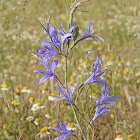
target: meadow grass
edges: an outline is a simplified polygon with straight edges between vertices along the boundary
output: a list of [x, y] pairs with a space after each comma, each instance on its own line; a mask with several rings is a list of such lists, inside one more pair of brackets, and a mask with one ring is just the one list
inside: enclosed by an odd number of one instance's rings
[[[0, 6], [0, 79], [1, 88], [0, 95], [0, 140], [5, 140], [5, 131], [14, 136], [14, 139], [27, 140], [39, 139], [36, 135], [39, 133], [41, 128], [52, 126], [58, 127], [58, 119], [62, 121], [65, 124], [72, 123], [76, 123], [70, 105], [64, 101], [61, 101], [60, 104], [55, 104], [55, 102], [48, 99], [48, 95], [53, 94], [59, 94], [55, 85], [50, 81], [48, 81], [43, 84], [39, 85], [37, 81], [41, 77], [33, 72], [35, 69], [45, 70], [31, 54], [32, 53], [36, 53], [36, 49], [41, 47], [41, 42], [48, 37], [40, 24], [33, 18], [35, 17], [40, 21], [45, 24], [50, 13], [53, 12], [50, 25], [60, 27], [60, 23], [62, 22], [65, 28], [68, 28], [69, 8], [70, 1], [63, 0], [57, 1], [59, 0], [10, 0], [0, 0]], [[80, 37], [85, 30], [90, 20], [92, 19], [94, 31], [95, 29], [98, 34], [104, 38], [104, 42], [99, 41], [98, 43], [92, 40], [80, 42], [72, 51], [68, 58], [68, 77], [69, 86], [76, 81], [84, 82], [88, 77], [94, 65], [96, 57], [97, 56], [101, 57], [103, 65], [110, 65], [114, 73], [107, 72], [106, 77], [107, 81], [111, 87], [111, 95], [119, 95], [119, 100], [116, 102], [115, 113], [105, 115], [95, 121], [95, 140], [114, 140], [118, 134], [122, 135], [126, 140], [129, 134], [134, 134], [135, 140], [140, 140], [140, 66], [140, 41], [134, 35], [140, 32], [140, 4], [139, 0], [118, 0], [114, 1], [110, 0], [92, 0], [84, 5], [86, 7], [81, 7], [74, 13], [74, 20], [80, 29]], [[78, 107], [82, 114], [88, 120], [94, 116], [94, 111], [89, 114], [89, 110], [95, 105], [95, 100], [90, 98], [89, 95], [95, 95], [100, 96], [100, 86], [95, 84], [91, 84], [84, 87], [84, 88], [78, 101]], [[58, 59], [60, 64], [56, 71], [57, 74], [64, 84], [65, 81], [63, 80], [65, 64], [63, 57], [59, 56]], [[39, 102], [47, 107], [34, 113], [31, 109], [33, 102]], [[45, 139], [50, 140], [59, 135], [54, 130], [50, 129], [51, 135], [48, 135]], [[90, 140], [91, 140], [93, 130], [89, 128], [87, 135]], [[81, 140], [82, 138], [78, 129], [74, 132]], [[34, 122], [36, 118], [41, 118], [38, 126]], [[29, 116], [34, 116], [32, 121], [25, 120]], [[51, 117], [50, 119], [45, 117], [46, 113], [50, 113]], [[82, 122], [81, 122], [83, 128], [86, 133], [86, 125]], [[19, 106], [16, 101], [12, 104], [14, 100], [19, 101]], [[24, 87], [25, 92], [21, 92]], [[2, 88], [7, 89], [3, 92]]]

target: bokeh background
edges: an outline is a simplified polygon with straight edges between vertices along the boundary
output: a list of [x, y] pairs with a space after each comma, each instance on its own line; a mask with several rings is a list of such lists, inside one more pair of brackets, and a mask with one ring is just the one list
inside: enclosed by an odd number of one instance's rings
[[[0, 94], [0, 139], [5, 140], [5, 132], [10, 135], [14, 135], [14, 139], [27, 140], [39, 139], [36, 135], [39, 133], [40, 129], [46, 126], [57, 126], [58, 117], [65, 124], [75, 122], [70, 105], [64, 102], [60, 103], [60, 110], [58, 110], [58, 105], [48, 99], [48, 94], [59, 94], [54, 83], [48, 81], [41, 85], [38, 84], [38, 80], [41, 76], [32, 72], [37, 69], [45, 70], [43, 66], [30, 54], [32, 53], [36, 53], [36, 49], [42, 47], [40, 42], [49, 37], [40, 25], [35, 19], [36, 17], [41, 23], [46, 24], [49, 14], [53, 12], [51, 19], [50, 25], [59, 28], [62, 22], [66, 30], [68, 26], [70, 0], [1, 0], [0, 3], [0, 83], [1, 87]], [[140, 0], [92, 0], [83, 6], [78, 8], [74, 14], [74, 22], [80, 27], [79, 36], [83, 36], [82, 35], [91, 19], [93, 24], [94, 31], [104, 39], [104, 42], [100, 41], [98, 43], [91, 39], [79, 43], [73, 50], [69, 56], [69, 71], [69, 86], [76, 81], [80, 81], [80, 83], [87, 79], [94, 65], [97, 56], [101, 57], [103, 65], [110, 65], [114, 73], [107, 72], [106, 77], [108, 84], [112, 88], [111, 93], [119, 96], [121, 98], [116, 102], [115, 113], [111, 114], [107, 114], [95, 121], [95, 136], [97, 140], [113, 140], [120, 133], [126, 140], [129, 134], [134, 134], [136, 140], [140, 140], [140, 67], [140, 41], [135, 34], [140, 32]], [[95, 100], [88, 95], [100, 97], [100, 85], [92, 84], [85, 87], [78, 103], [78, 107], [84, 116], [90, 119], [88, 115], [88, 109], [95, 105]], [[59, 56], [58, 55], [59, 65], [56, 73], [64, 84], [64, 58]], [[38, 112], [34, 113], [31, 109], [33, 102], [39, 102], [46, 106], [46, 108]], [[52, 134], [43, 139], [53, 139], [54, 136], [58, 136], [59, 135], [52, 130], [50, 130]], [[40, 118], [39, 125], [35, 126], [34, 122], [36, 118]], [[31, 122], [26, 119], [29, 115], [35, 117]], [[21, 102], [16, 106], [11, 104], [15, 101]], [[88, 136], [90, 140], [92, 129], [89, 129]], [[80, 138], [79, 129], [74, 132]], [[44, 116], [48, 113], [52, 117], [49, 119]], [[84, 130], [86, 131], [86, 125], [82, 121]], [[94, 117], [94, 110], [90, 116]], [[21, 92], [24, 88], [25, 92]]]

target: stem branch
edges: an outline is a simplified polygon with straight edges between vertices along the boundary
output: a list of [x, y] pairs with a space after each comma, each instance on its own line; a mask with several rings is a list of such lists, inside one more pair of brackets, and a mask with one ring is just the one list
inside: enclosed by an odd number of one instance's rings
[[79, 121], [75, 110], [73, 105], [71, 105], [72, 107], [75, 118], [80, 130], [83, 136], [84, 140], [88, 140], [87, 139], [83, 131], [83, 129], [82, 129]]
[[87, 121], [84, 117], [79, 110], [75, 104], [74, 106], [75, 108], [83, 119], [83, 120], [89, 124], [91, 123]]

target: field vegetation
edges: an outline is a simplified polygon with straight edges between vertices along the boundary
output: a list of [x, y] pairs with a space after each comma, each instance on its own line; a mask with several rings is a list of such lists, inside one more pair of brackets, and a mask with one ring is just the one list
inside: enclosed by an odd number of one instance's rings
[[[43, 48], [40, 43], [49, 37], [48, 36], [45, 31], [36, 19], [37, 19], [44, 25], [47, 23], [49, 15], [51, 15], [50, 26], [55, 26], [61, 29], [61, 22], [67, 31], [68, 26], [70, 7], [70, 0], [1, 0], [0, 3], [0, 83], [1, 87], [0, 92], [0, 140], [10, 139], [21, 140], [28, 140], [41, 139], [52, 140], [60, 134], [51, 128], [55, 127], [59, 128], [58, 121], [59, 119], [66, 127], [66, 124], [73, 128], [73, 123], [77, 123], [74, 117], [70, 104], [62, 100], [55, 104], [55, 98], [48, 95], [60, 95], [56, 87], [56, 82], [53, 82], [49, 79], [42, 84], [38, 84], [38, 81], [42, 76], [33, 72], [35, 70], [45, 70], [45, 68], [32, 54], [36, 54], [36, 49]], [[89, 76], [93, 69], [97, 56], [101, 58], [102, 66], [110, 65], [109, 69], [113, 70], [113, 72], [107, 71], [102, 75], [102, 79], [105, 79], [107, 83], [107, 88], [111, 87], [110, 95], [118, 95], [119, 99], [115, 102], [117, 107], [109, 107], [116, 112], [106, 114], [97, 119], [94, 123], [94, 130], [78, 115], [82, 127], [87, 136], [87, 140], [91, 140], [94, 132], [94, 140], [114, 140], [119, 134], [126, 140], [130, 134], [134, 134], [134, 140], [140, 140], [140, 36], [138, 36], [140, 32], [140, 0], [92, 0], [77, 8], [74, 14], [73, 22], [79, 27], [79, 38], [82, 36], [91, 20], [93, 25], [93, 31], [104, 39], [105, 41], [89, 39], [79, 42], [72, 50], [68, 56], [68, 76], [67, 80], [69, 89], [74, 82], [78, 82], [76, 87], [80, 86]], [[89, 121], [93, 118], [95, 111], [89, 111], [96, 103], [97, 98], [99, 98], [101, 94], [101, 85], [92, 83], [83, 87], [77, 102], [77, 106], [83, 116]], [[61, 56], [57, 56], [58, 64], [55, 73], [62, 83], [65, 85], [65, 57], [60, 55]], [[68, 138], [70, 140], [83, 139], [79, 129], [77, 129], [71, 132], [79, 138], [72, 137]], [[48, 131], [47, 137], [40, 138], [42, 132], [46, 132], [46, 127]], [[76, 88], [72, 98], [76, 100], [78, 88]], [[35, 104], [42, 109], [34, 110], [33, 106]]]

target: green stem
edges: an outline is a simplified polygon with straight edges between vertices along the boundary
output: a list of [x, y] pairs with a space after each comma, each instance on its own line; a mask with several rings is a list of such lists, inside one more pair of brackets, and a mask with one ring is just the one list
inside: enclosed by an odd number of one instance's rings
[[96, 108], [97, 107], [93, 106], [90, 111], [90, 112]]
[[59, 120], [59, 116], [60, 108], [60, 102], [59, 100], [58, 107], [58, 111], [57, 118], [57, 122]]
[[73, 46], [76, 46], [78, 44], [79, 40], [77, 40], [71, 48], [70, 51], [75, 47]]
[[94, 122], [92, 122], [93, 124], [93, 129], [92, 136], [92, 140], [95, 140], [95, 133]]
[[[78, 88], [78, 92], [75, 102], [77, 104], [78, 98], [79, 98], [81, 91], [83, 90], [84, 87], [83, 87], [83, 84], [82, 85], [80, 85], [80, 87]], [[80, 89], [82, 90], [80, 91]], [[83, 87], [83, 88], [82, 88]], [[82, 88], [82, 89], [81, 88]]]
[[69, 18], [69, 29], [72, 24], [73, 20], [73, 13], [70, 13]]
[[67, 56], [65, 56], [65, 84], [67, 84]]
[[[89, 126], [88, 124], [87, 131], [90, 125], [91, 127], [92, 121], [92, 119], [89, 123]], [[94, 105], [91, 110], [90, 111], [90, 112], [96, 108]]]
[[86, 132], [88, 129], [90, 125], [91, 127], [92, 121], [93, 120], [91, 120], [88, 126]]
[[54, 77], [57, 82], [65, 89], [65, 88], [62, 83], [56, 75], [55, 77]]
[[74, 107], [74, 105], [71, 105], [72, 107], [75, 118], [80, 130], [83, 136], [84, 140], [88, 140], [87, 139], [83, 131], [83, 129], [82, 129], [79, 121], [75, 110]]
[[54, 94], [54, 86], [52, 81], [51, 80], [50, 78], [51, 90]]
[[89, 123], [84, 117], [79, 110], [75, 104], [74, 106], [75, 108], [83, 119], [83, 120], [89, 124]]

